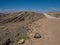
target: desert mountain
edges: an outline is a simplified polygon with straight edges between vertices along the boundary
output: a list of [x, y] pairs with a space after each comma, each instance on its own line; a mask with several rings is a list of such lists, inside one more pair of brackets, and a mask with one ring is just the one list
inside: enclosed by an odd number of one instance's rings
[[[25, 11], [20, 11], [22, 12], [17, 12], [4, 14], [0, 14], [0, 45], [56, 45], [60, 45], [60, 35], [59, 37], [60, 31], [60, 19], [57, 19], [58, 18], [60, 18], [58, 17], [55, 19], [56, 18], [52, 18], [52, 19], [48, 17], [48, 18], [42, 13], [31, 12]], [[54, 14], [48, 13], [45, 14], [49, 15], [53, 15]], [[57, 12], [56, 16], [58, 14]], [[17, 44], [20, 43], [22, 44]], [[59, 16], [60, 14], [58, 15]], [[23, 41], [23, 44], [22, 43]]]

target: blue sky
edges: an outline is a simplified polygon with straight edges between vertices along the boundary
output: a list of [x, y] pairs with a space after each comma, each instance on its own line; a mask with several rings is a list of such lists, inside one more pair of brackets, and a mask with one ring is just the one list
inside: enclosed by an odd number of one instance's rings
[[5, 12], [14, 11], [18, 11], [23, 10], [32, 11], [43, 12], [47, 12], [60, 11], [60, 0], [0, 0], [0, 12]]

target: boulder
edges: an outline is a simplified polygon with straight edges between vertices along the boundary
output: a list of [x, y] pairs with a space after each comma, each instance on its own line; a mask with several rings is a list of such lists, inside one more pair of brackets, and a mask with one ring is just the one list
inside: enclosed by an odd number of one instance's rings
[[39, 33], [35, 33], [34, 38], [41, 38], [41, 35]]

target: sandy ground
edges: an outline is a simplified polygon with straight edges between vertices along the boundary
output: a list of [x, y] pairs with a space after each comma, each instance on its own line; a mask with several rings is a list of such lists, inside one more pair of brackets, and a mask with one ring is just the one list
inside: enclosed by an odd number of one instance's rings
[[28, 45], [60, 45], [60, 34], [59, 36], [60, 32], [60, 20], [58, 19], [59, 20], [55, 19], [42, 19], [37, 21], [36, 21], [29, 25], [30, 30], [31, 28], [31, 33], [34, 34], [37, 32], [41, 34], [42, 38], [38, 39], [34, 39], [32, 34], [31, 39], [32, 40], [28, 40], [31, 41], [26, 45], [30, 44]]

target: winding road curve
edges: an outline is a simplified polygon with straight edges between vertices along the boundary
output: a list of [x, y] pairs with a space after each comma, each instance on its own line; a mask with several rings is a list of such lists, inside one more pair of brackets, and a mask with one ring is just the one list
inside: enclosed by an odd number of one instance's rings
[[47, 18], [52, 19], [60, 19], [60, 18], [58, 18], [51, 16], [46, 13], [43, 13]]

